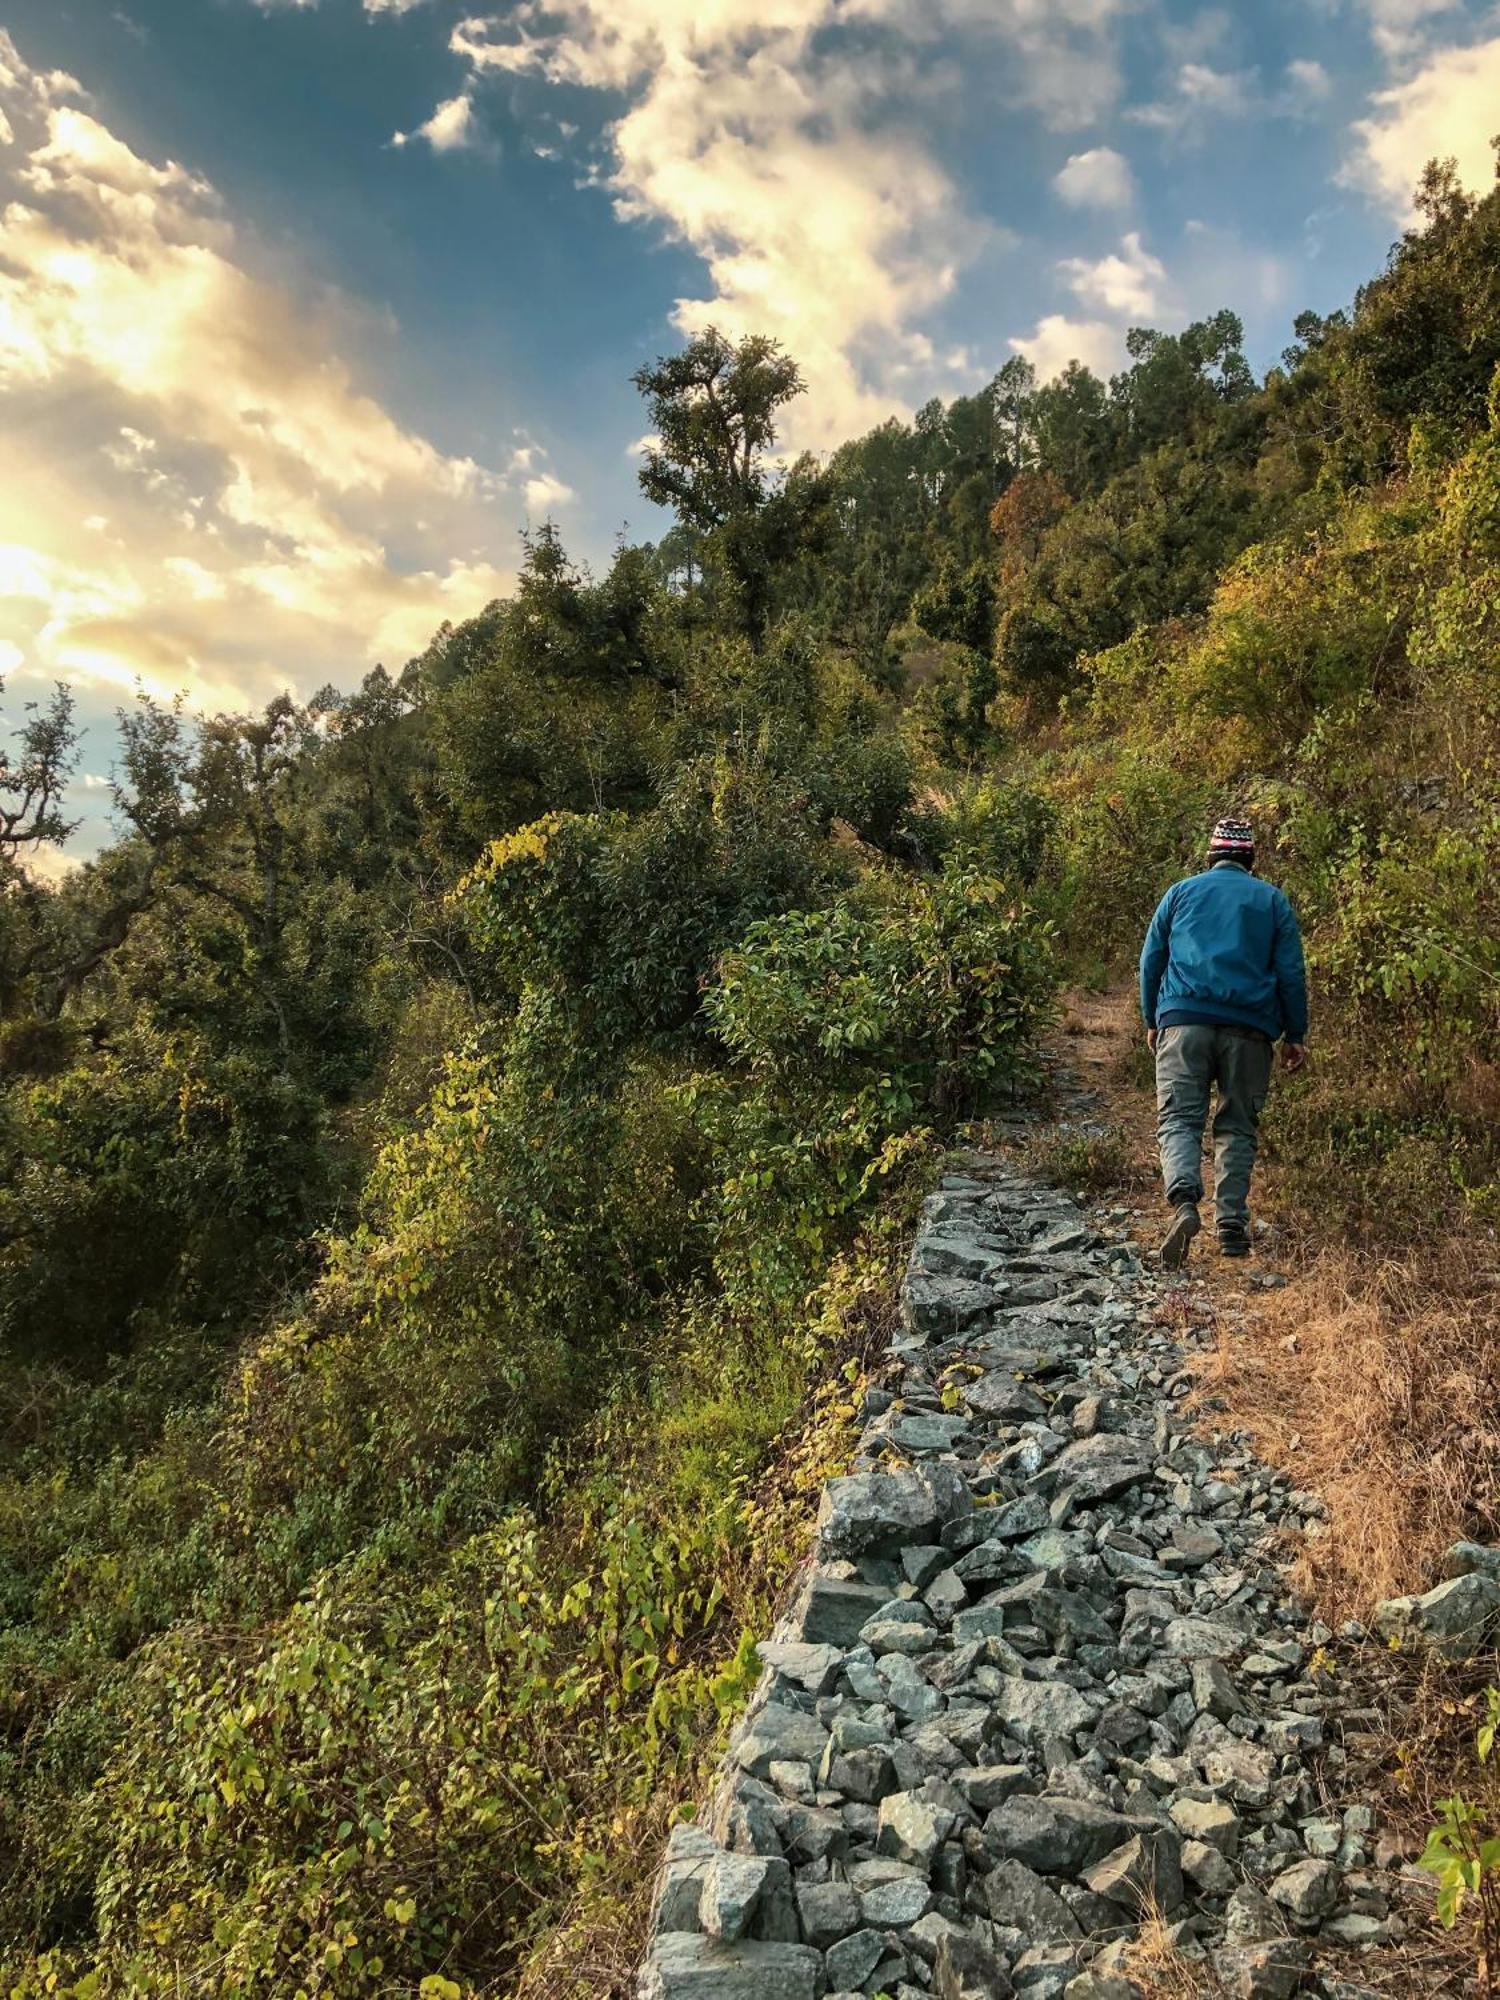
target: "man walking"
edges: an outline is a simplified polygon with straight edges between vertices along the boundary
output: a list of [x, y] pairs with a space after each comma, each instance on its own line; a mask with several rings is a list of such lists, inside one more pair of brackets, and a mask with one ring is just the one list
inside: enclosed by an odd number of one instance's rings
[[1285, 1036], [1284, 1066], [1297, 1071], [1306, 1060], [1307, 1000], [1303, 947], [1295, 914], [1283, 891], [1256, 878], [1253, 830], [1244, 820], [1223, 819], [1212, 829], [1206, 870], [1175, 884], [1162, 899], [1149, 927], [1140, 961], [1141, 1008], [1156, 1066], [1159, 1145], [1167, 1200], [1176, 1212], [1160, 1251], [1164, 1267], [1180, 1268], [1201, 1225], [1197, 1207], [1203, 1196], [1202, 1146], [1212, 1087], [1217, 1086], [1218, 1104], [1214, 1118], [1216, 1227], [1223, 1255], [1245, 1257], [1250, 1249], [1248, 1194], [1258, 1143], [1258, 1121], [1270, 1082], [1276, 1039]]

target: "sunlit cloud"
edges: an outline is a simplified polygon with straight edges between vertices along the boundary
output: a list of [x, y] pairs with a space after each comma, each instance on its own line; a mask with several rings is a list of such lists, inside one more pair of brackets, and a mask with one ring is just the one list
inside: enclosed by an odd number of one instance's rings
[[[603, 178], [621, 218], [657, 227], [701, 257], [708, 282], [702, 294], [677, 299], [672, 319], [684, 335], [714, 323], [733, 335], [769, 332], [798, 357], [812, 393], [789, 411], [788, 444], [825, 448], [952, 382], [948, 358], [923, 325], [953, 294], [962, 267], [1005, 234], [975, 218], [920, 125], [919, 114], [952, 87], [952, 48], [981, 36], [1006, 50], [1007, 98], [1059, 127], [1088, 120], [1113, 102], [1121, 86], [1110, 32], [1124, 0], [772, 0], [724, 0], [708, 9], [674, 0], [525, 0], [506, 14], [460, 21], [450, 41], [472, 78], [529, 76], [618, 95], [626, 107], [608, 130], [609, 163]], [[858, 40], [832, 40], [838, 30], [859, 29]]]
[[1078, 258], [1063, 259], [1059, 267], [1071, 290], [1086, 304], [1120, 316], [1138, 319], [1147, 318], [1158, 311], [1167, 274], [1161, 261], [1145, 249], [1139, 232], [1131, 232], [1122, 239], [1119, 250], [1094, 261]]
[[1008, 345], [1032, 364], [1040, 381], [1047, 382], [1061, 374], [1074, 360], [1106, 379], [1125, 361], [1124, 336], [1119, 328], [1100, 321], [1077, 321], [1059, 313], [1042, 317], [1031, 335], [1012, 337]]
[[1499, 37], [1471, 46], [1433, 51], [1407, 79], [1378, 92], [1372, 98], [1372, 114], [1354, 125], [1354, 149], [1340, 176], [1343, 183], [1367, 191], [1396, 219], [1409, 223], [1415, 217], [1412, 196], [1421, 171], [1430, 158], [1454, 158], [1462, 182], [1473, 191], [1485, 191], [1495, 179], [1496, 158], [1491, 142], [1500, 126], [1500, 41]]
[[395, 132], [391, 143], [400, 148], [415, 140], [425, 140], [437, 153], [452, 151], [473, 144], [477, 131], [473, 98], [467, 91], [439, 104], [427, 120], [410, 133]]
[[577, 496], [570, 486], [550, 473], [542, 473], [528, 479], [523, 490], [528, 510], [533, 516], [550, 514], [553, 510], [574, 501]]
[[444, 617], [462, 618], [511, 586], [516, 531], [528, 505], [522, 480], [447, 451], [399, 420], [362, 382], [358, 353], [367, 331], [344, 302], [281, 285], [252, 269], [215, 189], [187, 166], [138, 153], [100, 120], [73, 79], [33, 72], [0, 30], [0, 100], [14, 139], [0, 160], [0, 429], [12, 474], [0, 487], [0, 654], [19, 683], [64, 677], [95, 699], [129, 694], [138, 681], [160, 695], [184, 689], [199, 706], [248, 705], [289, 684], [305, 691], [331, 678], [347, 684], [377, 658], [399, 668]]

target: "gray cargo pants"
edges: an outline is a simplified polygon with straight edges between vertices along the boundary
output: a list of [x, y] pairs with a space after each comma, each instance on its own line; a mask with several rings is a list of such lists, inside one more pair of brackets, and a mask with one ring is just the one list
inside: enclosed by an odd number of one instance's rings
[[1169, 1203], [1198, 1202], [1203, 1197], [1202, 1150], [1212, 1087], [1217, 1085], [1218, 1103], [1213, 1121], [1216, 1225], [1220, 1233], [1241, 1234], [1248, 1230], [1250, 1179], [1258, 1148], [1258, 1123], [1271, 1078], [1275, 1046], [1263, 1035], [1226, 1026], [1183, 1024], [1159, 1030], [1156, 1054], [1158, 1130], [1163, 1178]]

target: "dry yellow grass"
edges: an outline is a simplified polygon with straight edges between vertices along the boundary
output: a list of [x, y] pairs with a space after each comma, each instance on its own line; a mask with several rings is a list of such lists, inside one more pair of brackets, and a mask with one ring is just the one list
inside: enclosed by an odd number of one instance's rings
[[1223, 1987], [1203, 1960], [1189, 1960], [1173, 1945], [1164, 1918], [1150, 1914], [1125, 1953], [1124, 1971], [1141, 1989], [1146, 2000], [1202, 2000], [1202, 1996], [1223, 1994]]
[[[1222, 1329], [1203, 1379], [1218, 1406], [1213, 1422], [1249, 1430], [1262, 1457], [1323, 1498], [1329, 1511], [1328, 1533], [1305, 1544], [1294, 1580], [1333, 1618], [1364, 1615], [1379, 1597], [1431, 1587], [1443, 1549], [1461, 1534], [1500, 1541], [1500, 1251], [1492, 1238], [1453, 1239], [1399, 1256], [1358, 1255], [1318, 1239], [1308, 1216], [1290, 1208], [1276, 1161], [1265, 1160], [1256, 1178], [1256, 1213], [1277, 1223], [1278, 1265], [1290, 1281], [1283, 1291], [1260, 1292], [1248, 1282], [1258, 1267], [1228, 1266], [1205, 1254], [1190, 1267]], [[1154, 1169], [1154, 1115], [1133, 995], [1123, 987], [1107, 994], [1068, 994], [1068, 1017], [1081, 1023], [1064, 1052], [1103, 1099], [1132, 1159], [1112, 1192], [1128, 1197], [1148, 1183]]]
[[1500, 1290], [1494, 1285], [1493, 1248], [1454, 1242], [1421, 1256], [1376, 1262], [1329, 1250], [1220, 1340], [1203, 1378], [1232, 1424], [1249, 1429], [1262, 1456], [1320, 1495], [1328, 1507], [1328, 1533], [1303, 1545], [1297, 1579], [1329, 1614], [1358, 1617], [1378, 1598], [1431, 1587], [1444, 1548], [1461, 1535], [1500, 1540]]

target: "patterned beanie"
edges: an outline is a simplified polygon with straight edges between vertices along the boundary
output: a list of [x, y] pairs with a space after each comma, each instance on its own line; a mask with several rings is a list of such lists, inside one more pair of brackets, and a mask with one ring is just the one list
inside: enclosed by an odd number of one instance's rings
[[1255, 849], [1253, 830], [1249, 821], [1226, 816], [1214, 826], [1209, 843], [1210, 858], [1244, 860], [1253, 859]]

